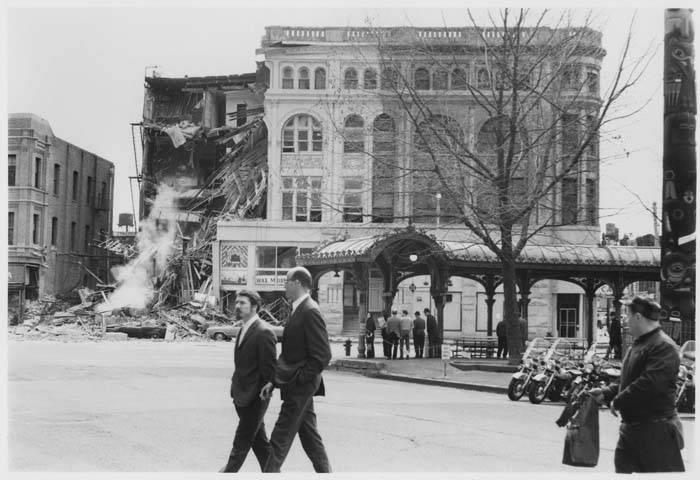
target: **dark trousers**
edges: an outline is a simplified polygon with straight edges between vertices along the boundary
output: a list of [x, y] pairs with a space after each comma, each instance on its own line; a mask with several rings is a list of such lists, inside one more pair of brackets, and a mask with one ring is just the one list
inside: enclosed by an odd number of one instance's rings
[[436, 338], [429, 335], [428, 336], [428, 344], [429, 342], [428, 351], [428, 358], [435, 358], [439, 356], [437, 350], [437, 340]]
[[621, 339], [610, 340], [606, 353], [606, 359], [612, 351], [614, 359], [621, 359], [621, 349], [622, 351]]
[[624, 473], [681, 472], [685, 471], [682, 457], [680, 451], [683, 447], [683, 441], [682, 426], [678, 417], [672, 420], [644, 423], [635, 425], [621, 424], [620, 433], [614, 456], [614, 460], [616, 473]]
[[246, 459], [248, 452], [252, 449], [260, 465], [262, 472], [270, 454], [271, 448], [265, 430], [264, 421], [264, 416], [269, 404], [269, 400], [264, 401], [257, 398], [251, 405], [243, 407], [236, 406], [235, 408], [239, 418], [238, 426], [237, 426], [230, 455], [227, 463], [222, 472], [238, 472]]
[[507, 341], [507, 337], [503, 336], [499, 336], [498, 341], [497, 358], [501, 358], [501, 352], [503, 353], [502, 358], [506, 358], [508, 352]]
[[395, 359], [397, 358], [397, 354], [399, 345], [399, 335], [394, 332], [392, 332], [389, 337], [391, 342], [392, 348], [392, 358]]
[[369, 334], [366, 335], [366, 358], [374, 358], [375, 356], [374, 341], [374, 334], [372, 333], [371, 335]]
[[392, 342], [391, 344], [390, 336], [388, 332], [383, 331], [382, 334], [382, 340], [383, 354], [385, 358], [389, 359], [391, 356]]
[[271, 453], [263, 472], [269, 472], [278, 473], [288, 454], [294, 438], [298, 434], [302, 446], [317, 473], [327, 473], [331, 471], [329, 461], [320, 435], [317, 429], [317, 424], [313, 404], [313, 395], [296, 395], [287, 393], [282, 403], [280, 413], [270, 438]]
[[404, 347], [405, 345], [406, 353], [406, 357], [410, 357], [410, 334], [408, 333], [401, 333], [401, 335], [399, 341], [400, 345], [401, 357], [402, 359], [404, 356]]
[[416, 358], [423, 358], [424, 351], [425, 337], [425, 333], [418, 332], [414, 334], [414, 347], [416, 354]]

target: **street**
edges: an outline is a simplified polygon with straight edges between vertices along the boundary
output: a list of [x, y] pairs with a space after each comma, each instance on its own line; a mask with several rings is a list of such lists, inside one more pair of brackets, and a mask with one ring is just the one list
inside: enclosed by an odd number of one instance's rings
[[[235, 414], [228, 394], [231, 371], [233, 343], [196, 342], [168, 343], [143, 340], [123, 342], [8, 342], [9, 464], [10, 471], [216, 471], [226, 462], [235, 426]], [[315, 400], [319, 426], [335, 472], [381, 471], [480, 471], [495, 472], [550, 471], [612, 472], [618, 421], [605, 410], [601, 410], [601, 454], [598, 467], [590, 469], [562, 466], [561, 461], [565, 430], [554, 425], [562, 406], [549, 403], [534, 406], [525, 400], [511, 402], [502, 395], [379, 380], [346, 373], [328, 372], [324, 374], [327, 396]], [[282, 470], [288, 472], [312, 472], [311, 465], [297, 440]], [[686, 469], [690, 469], [694, 448], [694, 419], [684, 417]], [[281, 403], [276, 392], [265, 420], [269, 435]], [[243, 472], [260, 471], [252, 452], [246, 461]]]

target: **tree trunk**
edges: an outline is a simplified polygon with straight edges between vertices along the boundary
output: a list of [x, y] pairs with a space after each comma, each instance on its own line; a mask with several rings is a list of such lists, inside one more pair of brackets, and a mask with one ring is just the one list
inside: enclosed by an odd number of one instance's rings
[[503, 315], [507, 330], [507, 339], [509, 364], [514, 365], [519, 363], [523, 351], [517, 304], [515, 262], [513, 252], [510, 232], [502, 229], [502, 268], [504, 295]]

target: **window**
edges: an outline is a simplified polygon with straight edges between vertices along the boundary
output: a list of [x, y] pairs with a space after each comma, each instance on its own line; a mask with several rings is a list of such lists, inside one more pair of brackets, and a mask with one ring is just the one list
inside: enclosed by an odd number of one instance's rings
[[282, 89], [294, 89], [294, 72], [292, 67], [285, 67], [283, 70]]
[[364, 71], [364, 89], [373, 90], [377, 88], [377, 75], [374, 69], [369, 68]]
[[73, 171], [73, 175], [72, 194], [72, 198], [73, 202], [78, 200], [79, 180], [79, 175], [77, 171]]
[[321, 177], [307, 177], [282, 177], [282, 219], [300, 222], [320, 222], [322, 218], [321, 195]]
[[362, 193], [363, 186], [361, 177], [350, 177], [344, 179], [343, 213], [343, 222], [359, 223], [363, 222]]
[[594, 130], [596, 129], [597, 120], [595, 116], [590, 115], [586, 117], [586, 123], [587, 133], [593, 133], [592, 137], [589, 142], [588, 149], [588, 155], [592, 158], [597, 159], [598, 155], [598, 145], [599, 143], [598, 132]]
[[573, 114], [564, 114], [562, 117], [562, 154], [565, 156], [571, 155], [575, 153], [579, 146], [577, 116]]
[[571, 89], [578, 88], [578, 66], [574, 65], [565, 65], [562, 70], [562, 87], [567, 89]]
[[41, 174], [42, 162], [41, 158], [36, 157], [38, 158], [35, 158], [35, 170], [34, 187], [40, 189], [41, 187]]
[[105, 208], [105, 210], [108, 206], [108, 195], [107, 184], [106, 182], [102, 182], [101, 187], [101, 192], [99, 200], [99, 207], [101, 208]]
[[32, 243], [36, 245], [40, 243], [40, 240], [39, 235], [40, 234], [39, 227], [40, 229], [39, 222], [39, 215], [37, 214], [33, 214], [32, 231]]
[[8, 156], [8, 186], [16, 186], [16, 155], [12, 154]]
[[477, 72], [477, 88], [482, 89], [486, 88], [490, 88], [491, 85], [489, 71], [485, 68], [480, 68]]
[[256, 249], [257, 262], [256, 267], [256, 284], [261, 285], [283, 285], [286, 278], [287, 271], [296, 266], [296, 255], [309, 249], [298, 248], [294, 246], [258, 246]]
[[358, 115], [350, 115], [345, 119], [344, 126], [345, 127], [344, 134], [344, 153], [360, 153], [364, 151], [364, 123], [362, 118]]
[[92, 177], [88, 175], [87, 180], [87, 189], [86, 201], [87, 205], [92, 205], [93, 203], [93, 192], [94, 182]]
[[387, 67], [382, 69], [381, 76], [381, 88], [384, 90], [391, 90], [398, 89], [398, 73], [396, 69], [392, 67]]
[[298, 88], [301, 89], [310, 89], [310, 76], [309, 71], [306, 67], [302, 67], [304, 68], [299, 69]]
[[312, 151], [317, 152], [322, 152], [322, 135], [321, 124], [314, 118], [308, 115], [301, 114], [290, 118], [286, 123], [283, 129], [283, 142], [282, 153], [296, 153]]
[[437, 70], [433, 75], [433, 90], [446, 90], [448, 87], [448, 72], [444, 70]]
[[578, 181], [574, 178], [564, 178], [562, 184], [562, 224], [566, 225], [577, 224], [578, 200]]
[[76, 248], [76, 222], [71, 222], [70, 233], [70, 250], [75, 250]]
[[8, 212], [8, 245], [13, 245], [14, 243], [14, 225], [15, 213], [13, 212]]
[[53, 187], [53, 191], [54, 195], [59, 195], [60, 187], [60, 164], [54, 164], [54, 170]]
[[467, 79], [465, 70], [459, 68], [455, 68], [452, 73], [452, 83], [451, 88], [454, 90], [466, 90]]
[[87, 225], [85, 227], [84, 246], [83, 250], [86, 252], [88, 251], [90, 243], [90, 227], [91, 226]]
[[588, 89], [588, 93], [592, 95], [597, 95], [599, 91], [598, 72], [589, 68], [586, 75], [586, 84]]
[[596, 194], [596, 187], [595, 180], [590, 178], [586, 180], [586, 220], [589, 225], [596, 225], [597, 221]]
[[326, 72], [324, 68], [316, 68], [314, 76], [314, 88], [318, 90], [322, 90], [326, 89]]
[[237, 104], [236, 111], [236, 125], [240, 127], [247, 123], [247, 103], [241, 103]]
[[57, 245], [58, 227], [58, 220], [57, 216], [52, 218], [51, 227], [51, 245], [55, 246]]
[[353, 68], [349, 68], [345, 71], [344, 78], [344, 89], [358, 89], [358, 76], [357, 71]]
[[395, 125], [393, 119], [386, 114], [381, 114], [374, 120], [373, 131], [373, 158], [372, 181], [372, 223], [392, 223], [394, 214], [394, 188], [396, 175], [395, 171], [396, 163], [396, 140]]
[[414, 77], [414, 85], [416, 90], [430, 90], [430, 76], [428, 70], [424, 68], [419, 68], [415, 70]]

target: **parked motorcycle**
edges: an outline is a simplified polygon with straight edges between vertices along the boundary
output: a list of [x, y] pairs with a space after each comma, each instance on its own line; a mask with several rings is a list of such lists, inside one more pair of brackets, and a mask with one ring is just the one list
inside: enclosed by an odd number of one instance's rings
[[691, 340], [684, 343], [680, 351], [681, 362], [677, 378], [676, 403], [676, 407], [679, 412], [688, 413], [694, 413], [695, 409], [694, 373], [695, 361], [695, 342]]
[[519, 370], [513, 374], [509, 384], [507, 394], [509, 399], [513, 401], [517, 401], [529, 391], [531, 380], [537, 373], [539, 369], [541, 358], [547, 350], [550, 344], [547, 340], [540, 338], [534, 338], [529, 344], [520, 362]]
[[538, 404], [542, 402], [546, 397], [553, 401], [559, 400], [564, 392], [569, 396], [570, 385], [573, 377], [561, 366], [568, 361], [567, 353], [571, 352], [571, 346], [567, 340], [561, 338], [556, 340], [549, 349], [541, 363], [542, 370], [532, 378], [531, 384], [528, 393], [528, 397], [531, 403]]

